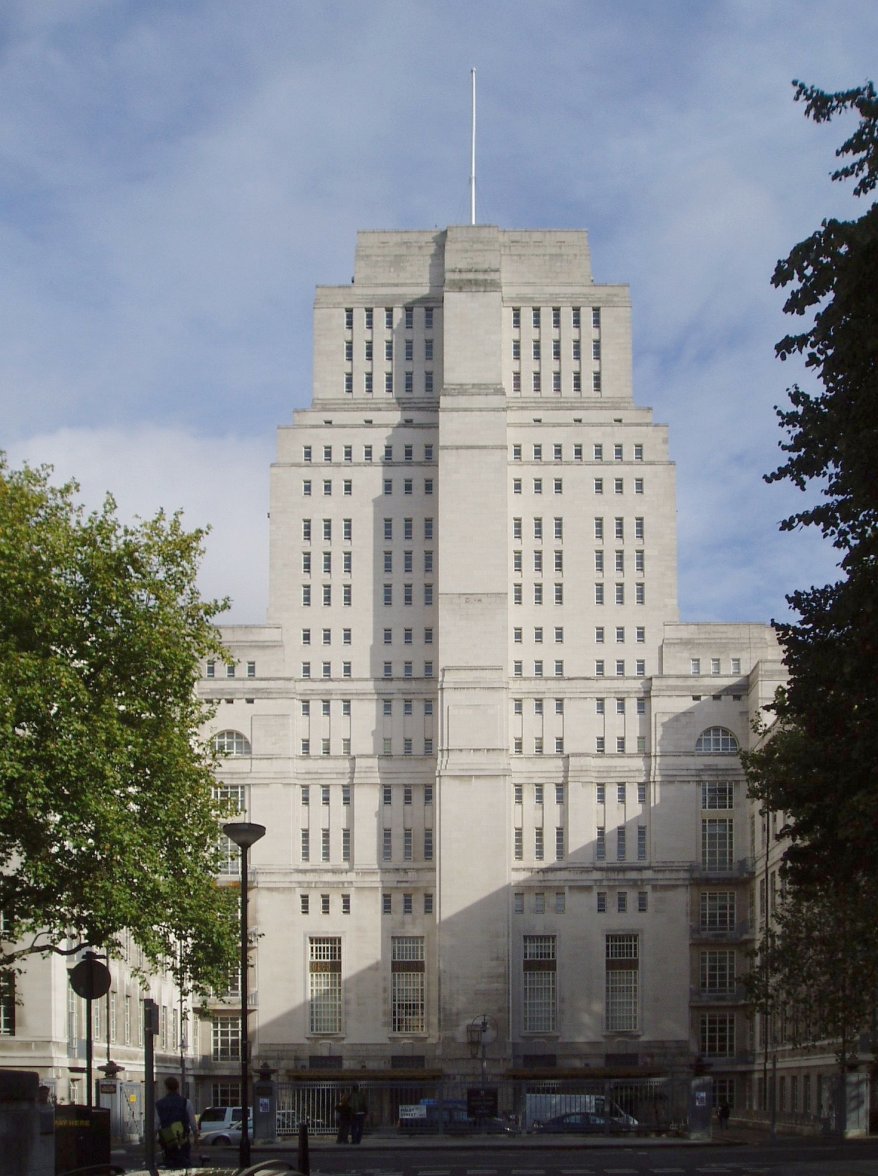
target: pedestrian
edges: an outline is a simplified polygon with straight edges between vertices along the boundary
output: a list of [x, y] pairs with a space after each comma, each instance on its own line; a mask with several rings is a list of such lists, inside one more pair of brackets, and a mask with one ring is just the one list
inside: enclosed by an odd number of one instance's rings
[[365, 1120], [367, 1113], [367, 1105], [365, 1097], [356, 1082], [352, 1089], [350, 1103], [352, 1113], [351, 1140], [353, 1144], [359, 1144], [362, 1139]]
[[726, 1099], [722, 1099], [719, 1104], [717, 1113], [720, 1129], [723, 1130], [727, 1127], [730, 1116], [730, 1105]]
[[336, 1105], [337, 1127], [338, 1127], [336, 1141], [339, 1145], [348, 1143], [352, 1125], [352, 1118], [351, 1097], [350, 1092], [344, 1092]]
[[197, 1124], [191, 1103], [179, 1093], [179, 1080], [172, 1075], [165, 1078], [164, 1084], [167, 1092], [164, 1096], [156, 1101], [155, 1108], [159, 1140], [163, 1150], [166, 1166], [172, 1169], [189, 1168], [191, 1164], [191, 1146], [193, 1139], [197, 1138]]

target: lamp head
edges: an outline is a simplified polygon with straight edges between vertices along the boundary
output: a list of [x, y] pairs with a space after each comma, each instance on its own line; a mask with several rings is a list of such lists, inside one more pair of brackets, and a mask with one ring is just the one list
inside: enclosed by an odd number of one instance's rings
[[231, 822], [223, 825], [223, 831], [231, 841], [241, 848], [249, 848], [265, 835], [266, 827], [259, 824], [248, 822]]

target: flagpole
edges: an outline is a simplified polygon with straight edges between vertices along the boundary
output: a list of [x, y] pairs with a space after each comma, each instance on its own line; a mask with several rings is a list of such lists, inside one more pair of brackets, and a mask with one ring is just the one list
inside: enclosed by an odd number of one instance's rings
[[471, 72], [471, 171], [470, 182], [471, 204], [471, 225], [476, 225], [476, 70], [472, 67]]

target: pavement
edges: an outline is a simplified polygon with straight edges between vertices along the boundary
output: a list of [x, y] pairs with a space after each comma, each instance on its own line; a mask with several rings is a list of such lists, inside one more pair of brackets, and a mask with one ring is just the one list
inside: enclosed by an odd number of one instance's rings
[[[764, 1144], [771, 1137], [765, 1129], [730, 1124], [723, 1132], [715, 1128], [711, 1138], [623, 1135], [606, 1136], [548, 1135], [467, 1135], [463, 1136], [431, 1135], [404, 1136], [396, 1133], [367, 1134], [359, 1145], [338, 1145], [331, 1135], [309, 1137], [309, 1154], [312, 1159], [322, 1151], [340, 1148], [349, 1151], [356, 1147], [362, 1152], [396, 1150], [405, 1151], [422, 1149], [427, 1137], [431, 1150], [458, 1151], [468, 1149], [500, 1151], [509, 1146], [540, 1152], [557, 1149], [611, 1149], [628, 1148], [635, 1144], [638, 1148], [699, 1147]], [[251, 1144], [251, 1161], [254, 1166], [273, 1159], [295, 1163], [298, 1155], [297, 1137], [287, 1137], [273, 1143], [255, 1142]], [[211, 1148], [196, 1148], [192, 1149], [195, 1163], [189, 1171], [193, 1176], [217, 1172], [211, 1161]], [[150, 1176], [148, 1169], [128, 1167], [133, 1159], [131, 1153], [113, 1152], [112, 1161], [126, 1167], [128, 1176]], [[234, 1148], [217, 1149], [217, 1159], [227, 1159]], [[792, 1135], [783, 1139], [803, 1139]], [[234, 1170], [226, 1169], [230, 1176]]]

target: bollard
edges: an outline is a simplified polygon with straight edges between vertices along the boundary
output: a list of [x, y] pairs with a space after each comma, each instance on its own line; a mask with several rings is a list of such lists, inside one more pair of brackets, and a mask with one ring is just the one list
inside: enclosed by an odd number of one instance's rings
[[310, 1166], [307, 1121], [301, 1121], [299, 1127], [298, 1142], [297, 1165], [298, 1172], [303, 1176], [310, 1176]]

